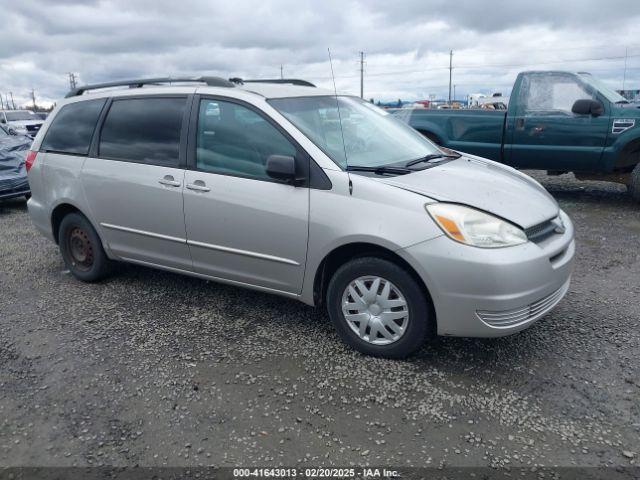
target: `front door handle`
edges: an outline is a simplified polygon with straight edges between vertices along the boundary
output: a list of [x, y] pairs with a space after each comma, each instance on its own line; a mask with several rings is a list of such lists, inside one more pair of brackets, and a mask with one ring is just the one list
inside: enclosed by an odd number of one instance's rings
[[202, 180], [197, 180], [192, 183], [187, 184], [186, 187], [187, 188], [191, 190], [199, 191], [204, 192], [209, 192], [211, 189], [208, 187], [206, 185]]
[[178, 187], [182, 184], [178, 181], [176, 181], [172, 175], [165, 175], [163, 178], [158, 181], [161, 184], [167, 186], [174, 187]]

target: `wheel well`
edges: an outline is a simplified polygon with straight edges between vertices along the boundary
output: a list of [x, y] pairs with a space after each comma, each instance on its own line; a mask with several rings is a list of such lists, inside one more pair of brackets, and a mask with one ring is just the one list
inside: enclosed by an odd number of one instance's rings
[[69, 204], [61, 204], [56, 207], [53, 211], [51, 217], [52, 231], [55, 243], [58, 244], [58, 238], [59, 228], [62, 221], [65, 216], [70, 213], [81, 213], [79, 209]]
[[438, 145], [442, 145], [442, 142], [438, 136], [432, 132], [424, 130], [419, 129], [418, 131], [424, 136], [428, 138], [430, 140]]
[[408, 262], [392, 251], [378, 245], [366, 243], [351, 243], [337, 248], [330, 252], [322, 261], [316, 273], [314, 283], [314, 303], [319, 306], [324, 306], [328, 285], [333, 275], [341, 265], [356, 258], [367, 257], [374, 257], [386, 259], [405, 269], [416, 281], [427, 297], [432, 308], [431, 312], [435, 327], [437, 321], [430, 292], [422, 279]]
[[625, 169], [632, 170], [640, 161], [640, 138], [631, 141], [624, 146], [621, 151], [616, 161], [616, 168], [621, 169]]

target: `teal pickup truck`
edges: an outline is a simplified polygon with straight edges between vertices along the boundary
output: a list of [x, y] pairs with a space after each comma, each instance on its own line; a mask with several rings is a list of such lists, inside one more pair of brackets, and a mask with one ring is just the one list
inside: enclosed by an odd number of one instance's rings
[[398, 109], [393, 113], [434, 142], [445, 147], [491, 159], [521, 169], [534, 169], [547, 170], [549, 174], [574, 173], [578, 179], [611, 181], [625, 184], [635, 200], [640, 201], [640, 109], [632, 105], [623, 97], [587, 73], [573, 73], [558, 71], [532, 71], [520, 73], [515, 82], [506, 112], [476, 109], [450, 110], [420, 109]]

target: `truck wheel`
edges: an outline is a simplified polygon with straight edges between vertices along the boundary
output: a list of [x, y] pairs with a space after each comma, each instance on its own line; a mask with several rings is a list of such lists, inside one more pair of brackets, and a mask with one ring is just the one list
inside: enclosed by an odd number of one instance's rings
[[362, 353], [370, 355], [391, 358], [403, 358], [409, 356], [420, 348], [428, 337], [432, 320], [429, 301], [417, 281], [405, 270], [393, 262], [384, 259], [372, 257], [364, 257], [347, 262], [336, 271], [329, 284], [327, 294], [327, 304], [329, 315], [343, 341]]
[[59, 228], [58, 243], [65, 264], [75, 278], [85, 282], [94, 282], [102, 279], [110, 273], [112, 264], [105, 253], [99, 236], [87, 218], [78, 213], [69, 213], [63, 219]]
[[637, 202], [640, 202], [640, 162], [634, 169], [631, 174], [631, 177], [628, 186], [628, 190], [633, 199]]

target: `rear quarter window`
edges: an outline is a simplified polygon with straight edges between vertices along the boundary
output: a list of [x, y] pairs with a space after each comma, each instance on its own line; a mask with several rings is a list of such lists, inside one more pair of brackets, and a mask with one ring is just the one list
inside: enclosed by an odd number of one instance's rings
[[186, 97], [151, 97], [149, 98], [119, 99], [114, 100], [105, 119], [100, 136], [99, 155], [102, 158], [120, 160], [164, 166], [179, 166], [179, 149], [182, 124], [186, 106]]
[[73, 103], [63, 106], [53, 120], [46, 133], [39, 150], [80, 155], [88, 155], [92, 137], [101, 111], [106, 102], [104, 98]]

